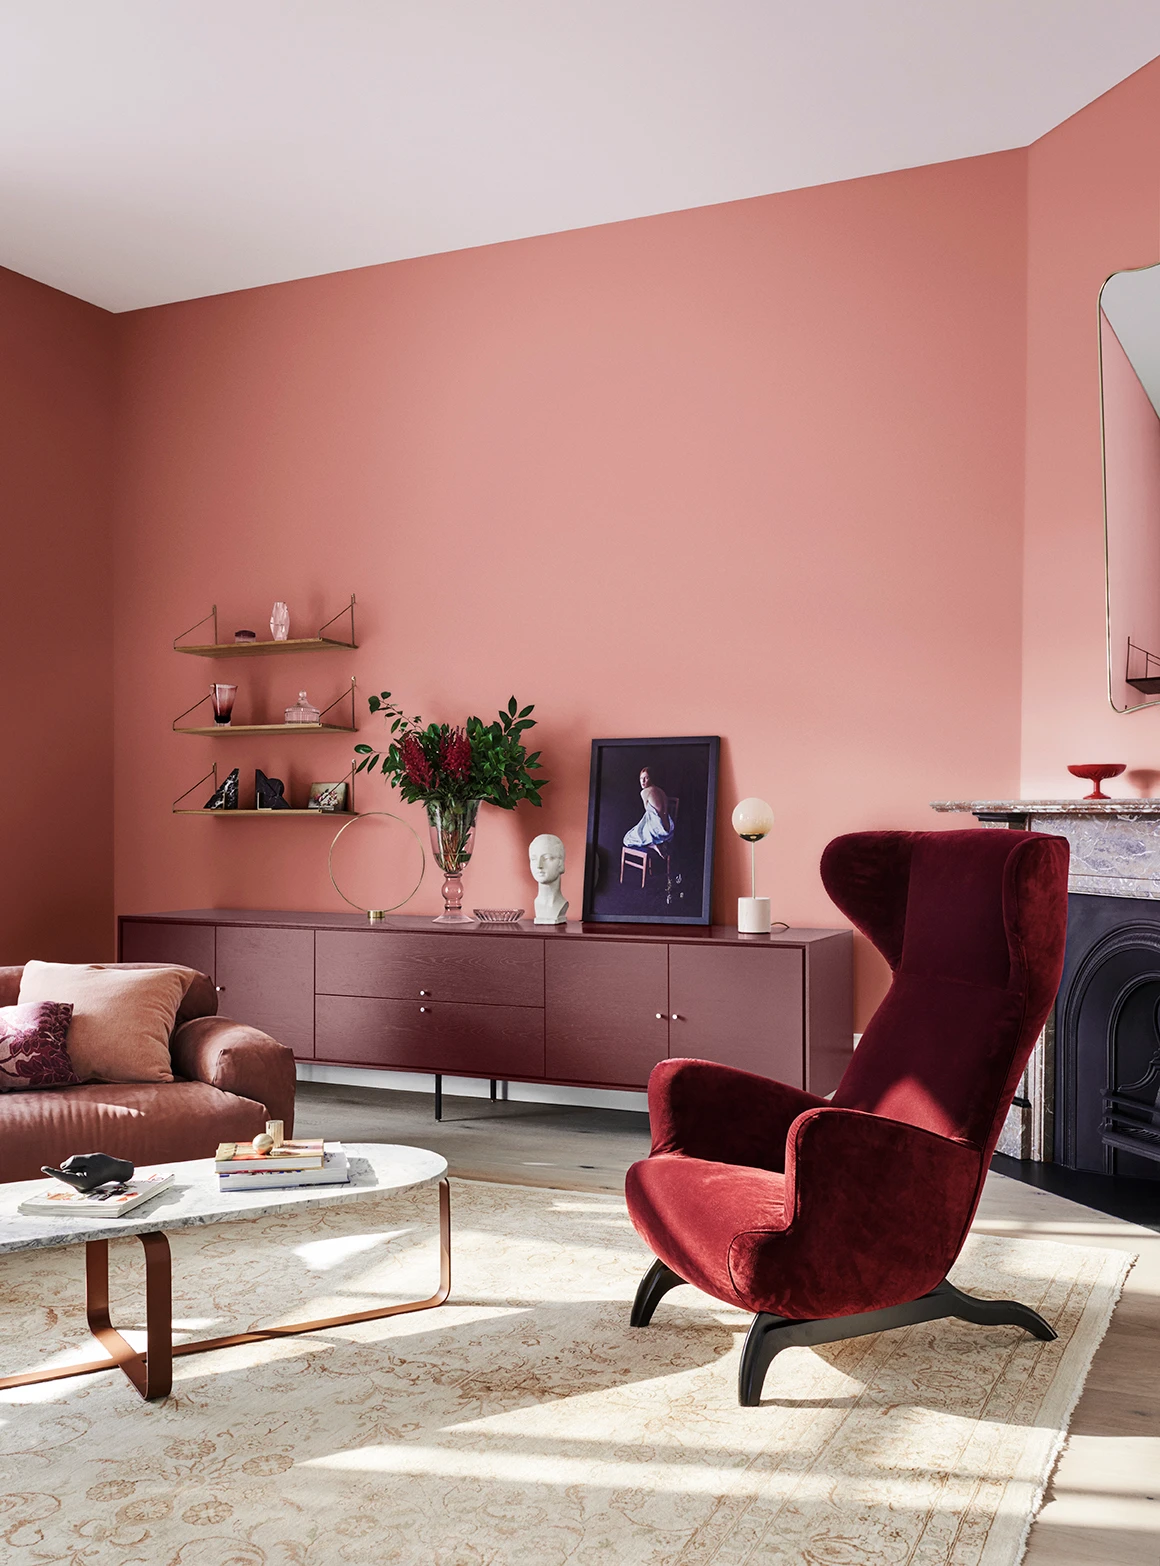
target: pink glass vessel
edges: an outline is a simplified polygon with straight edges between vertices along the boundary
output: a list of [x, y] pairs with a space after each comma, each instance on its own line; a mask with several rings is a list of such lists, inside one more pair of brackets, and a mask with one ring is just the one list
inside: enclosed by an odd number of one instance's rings
[[230, 725], [233, 708], [238, 688], [236, 684], [213, 684], [210, 688], [215, 724], [221, 726]]
[[473, 850], [477, 814], [480, 801], [452, 802], [431, 799], [426, 802], [433, 856], [445, 878], [441, 890], [444, 901], [444, 911], [434, 922], [459, 923], [475, 922], [462, 909], [463, 891], [462, 876]]

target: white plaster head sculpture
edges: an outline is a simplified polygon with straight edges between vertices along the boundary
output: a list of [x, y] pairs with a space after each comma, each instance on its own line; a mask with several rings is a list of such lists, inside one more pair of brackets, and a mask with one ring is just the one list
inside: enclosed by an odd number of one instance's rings
[[540, 834], [529, 845], [529, 860], [531, 873], [540, 888], [534, 903], [534, 923], [556, 925], [565, 922], [568, 906], [561, 893], [560, 883], [565, 867], [565, 850], [562, 841], [554, 834]]

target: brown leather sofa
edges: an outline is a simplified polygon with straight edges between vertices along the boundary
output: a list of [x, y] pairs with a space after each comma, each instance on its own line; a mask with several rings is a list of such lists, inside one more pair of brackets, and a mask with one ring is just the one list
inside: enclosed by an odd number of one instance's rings
[[[292, 1051], [259, 1030], [217, 1016], [217, 995], [211, 980], [200, 974], [184, 997], [170, 1042], [174, 1082], [44, 1088], [0, 1094], [0, 1181], [35, 1179], [44, 1165], [55, 1165], [74, 1152], [102, 1151], [144, 1165], [212, 1156], [219, 1141], [247, 1139], [264, 1129], [267, 1118], [282, 1118], [287, 1136], [292, 1134], [296, 1075]], [[16, 1005], [23, 967], [0, 967], [0, 1005]], [[152, 964], [120, 964], [124, 967], [157, 966]]]

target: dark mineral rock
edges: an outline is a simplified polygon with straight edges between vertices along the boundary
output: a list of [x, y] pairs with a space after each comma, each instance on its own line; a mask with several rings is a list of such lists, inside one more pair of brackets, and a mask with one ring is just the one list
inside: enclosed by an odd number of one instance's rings
[[239, 790], [239, 768], [234, 768], [222, 784], [208, 800], [203, 808], [210, 810], [238, 810]]
[[256, 807], [260, 809], [289, 809], [290, 805], [284, 796], [284, 784], [282, 780], [268, 777], [260, 768], [255, 770], [255, 785]]

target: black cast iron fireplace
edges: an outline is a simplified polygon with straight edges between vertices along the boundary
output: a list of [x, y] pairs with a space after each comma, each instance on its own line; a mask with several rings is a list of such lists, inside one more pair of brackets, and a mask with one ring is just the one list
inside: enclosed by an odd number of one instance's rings
[[1073, 894], [1069, 898], [1067, 953], [1055, 1014], [1055, 1163], [1074, 1170], [1160, 1181], [1160, 901]]

